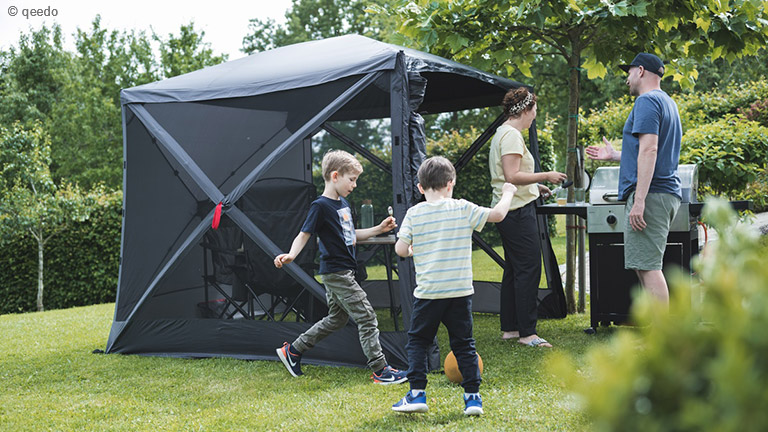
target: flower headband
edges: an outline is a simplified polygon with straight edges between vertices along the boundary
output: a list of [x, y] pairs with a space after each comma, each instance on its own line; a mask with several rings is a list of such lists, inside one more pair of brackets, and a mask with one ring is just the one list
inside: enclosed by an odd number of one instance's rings
[[533, 93], [529, 92], [524, 100], [510, 107], [508, 111], [509, 115], [515, 115], [521, 112], [530, 104], [534, 97]]

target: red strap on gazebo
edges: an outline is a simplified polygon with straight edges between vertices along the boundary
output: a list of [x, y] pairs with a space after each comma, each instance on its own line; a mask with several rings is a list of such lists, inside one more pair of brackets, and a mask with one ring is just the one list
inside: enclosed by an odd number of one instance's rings
[[212, 229], [216, 230], [218, 227], [220, 222], [222, 207], [222, 202], [220, 202], [216, 207], [212, 222]]

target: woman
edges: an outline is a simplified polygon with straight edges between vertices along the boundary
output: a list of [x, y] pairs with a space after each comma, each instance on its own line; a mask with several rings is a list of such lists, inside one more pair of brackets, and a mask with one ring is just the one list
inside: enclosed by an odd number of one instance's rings
[[529, 128], [536, 116], [537, 109], [536, 96], [522, 87], [508, 91], [504, 98], [503, 105], [508, 119], [498, 128], [492, 140], [489, 158], [493, 196], [492, 207], [499, 201], [503, 182], [510, 182], [518, 187], [506, 218], [496, 226], [500, 232], [505, 254], [505, 264], [501, 288], [500, 313], [502, 339], [507, 340], [517, 338], [519, 343], [534, 347], [553, 347], [550, 343], [536, 335], [538, 289], [541, 275], [541, 253], [534, 201], [542, 194], [548, 194], [551, 190], [538, 182], [561, 183], [567, 178], [565, 174], [554, 171], [534, 173], [535, 162], [532, 155], [525, 145], [522, 131]]

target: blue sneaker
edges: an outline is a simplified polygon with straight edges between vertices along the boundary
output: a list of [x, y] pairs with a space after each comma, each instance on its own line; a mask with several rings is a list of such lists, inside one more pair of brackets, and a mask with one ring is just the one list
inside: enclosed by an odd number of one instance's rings
[[407, 381], [407, 373], [393, 368], [388, 365], [381, 370], [379, 374], [373, 373], [371, 377], [374, 383], [383, 385], [396, 384], [401, 383]]
[[420, 413], [424, 413], [428, 411], [428, 407], [426, 403], [426, 392], [421, 391], [418, 396], [413, 397], [413, 392], [409, 391], [401, 400], [392, 406], [392, 410], [397, 412], [412, 413], [416, 412]]
[[292, 352], [290, 343], [284, 342], [283, 346], [277, 349], [276, 351], [280, 359], [292, 376], [297, 377], [303, 375], [300, 364], [301, 358], [301, 353], [297, 354]]
[[470, 394], [465, 393], [464, 397], [464, 401], [465, 405], [464, 414], [469, 416], [472, 415], [483, 415], [482, 400], [478, 393]]

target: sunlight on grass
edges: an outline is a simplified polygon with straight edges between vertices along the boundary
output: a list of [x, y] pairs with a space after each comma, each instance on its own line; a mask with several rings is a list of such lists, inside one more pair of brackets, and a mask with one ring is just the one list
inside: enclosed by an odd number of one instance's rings
[[[292, 379], [278, 361], [245, 361], [225, 358], [196, 360], [124, 355], [97, 355], [90, 352], [96, 348], [104, 349], [114, 311], [112, 304], [0, 317], [0, 429], [12, 431], [65, 430], [80, 431], [135, 430], [276, 430], [308, 431], [471, 430], [523, 430], [541, 431], [589, 429], [583, 414], [573, 410], [567, 395], [555, 378], [544, 372], [549, 350], [535, 349], [499, 340], [497, 315], [475, 314], [475, 336], [485, 367], [482, 386], [486, 415], [479, 418], [465, 418], [462, 414], [461, 389], [436, 372], [429, 375], [429, 413], [421, 416], [397, 415], [389, 407], [405, 393], [407, 386], [377, 386], [370, 383], [370, 371], [364, 369], [305, 365], [306, 376]], [[578, 360], [589, 346], [607, 340], [611, 331], [588, 337], [582, 331], [589, 321], [586, 315], [575, 315], [562, 320], [541, 320], [539, 332]], [[441, 328], [439, 337], [443, 359], [449, 350], [446, 332]]]
[[[534, 349], [500, 339], [498, 315], [475, 314], [475, 339], [485, 365], [481, 389], [486, 414], [479, 418], [466, 418], [462, 413], [461, 389], [436, 372], [429, 375], [428, 402], [431, 411], [423, 415], [398, 415], [389, 409], [405, 392], [408, 386], [373, 386], [368, 369], [305, 365], [303, 378], [291, 378], [278, 361], [245, 361], [225, 358], [197, 360], [121, 355], [92, 355], [94, 349], [104, 349], [114, 312], [114, 303], [63, 310], [0, 316], [0, 430], [19, 431], [59, 430], [72, 431], [178, 431], [220, 431], [243, 430], [276, 431], [363, 431], [522, 430], [526, 431], [589, 430], [589, 423], [557, 380], [544, 370], [552, 350]], [[592, 345], [605, 342], [614, 333], [626, 330], [610, 328], [590, 337], [582, 332], [589, 324], [589, 316], [581, 314], [561, 320], [541, 320], [537, 331], [555, 345], [555, 350], [569, 353], [581, 366], [585, 352]], [[475, 279], [500, 281], [502, 269], [480, 250], [473, 254]], [[388, 310], [377, 310], [382, 331], [393, 331], [393, 323]], [[442, 359], [450, 350], [446, 332], [442, 326], [438, 334]], [[552, 240], [559, 259], [564, 260], [565, 238], [561, 236]], [[383, 265], [368, 268], [371, 279], [385, 278]]]

